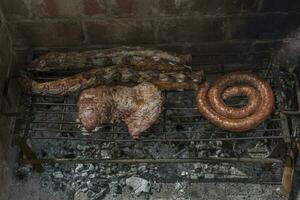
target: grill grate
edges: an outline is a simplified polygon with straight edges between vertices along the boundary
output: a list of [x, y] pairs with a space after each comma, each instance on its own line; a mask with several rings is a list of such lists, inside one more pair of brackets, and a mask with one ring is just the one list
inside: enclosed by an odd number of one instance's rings
[[[297, 88], [297, 81], [294, 75], [290, 73], [271, 69], [273, 70], [259, 70], [259, 74], [270, 82], [276, 98], [276, 104], [272, 117], [255, 129], [244, 133], [233, 133], [221, 130], [208, 122], [197, 112], [195, 101], [195, 91], [163, 91], [166, 98], [164, 110], [159, 119], [154, 125], [141, 135], [140, 139], [135, 140], [130, 137], [124, 124], [104, 124], [95, 132], [88, 136], [77, 119], [77, 108], [76, 103], [78, 94], [64, 97], [57, 97], [33, 95], [24, 95], [21, 102], [22, 115], [18, 117], [15, 130], [16, 141], [30, 142], [32, 149], [38, 149], [33, 156], [29, 156], [25, 159], [21, 159], [21, 163], [27, 164], [58, 163], [126, 163], [130, 164], [139, 163], [192, 163], [203, 162], [226, 165], [247, 163], [254, 165], [268, 164], [269, 168], [273, 170], [272, 175], [282, 173], [277, 169], [282, 168], [285, 154], [285, 149], [289, 143], [290, 139], [288, 119], [280, 110], [296, 110], [297, 104], [292, 97]], [[60, 149], [72, 142], [77, 144], [82, 143], [91, 145], [99, 145], [102, 150], [108, 149], [117, 151], [108, 157], [104, 157], [100, 155], [68, 156], [64, 151], [57, 153], [43, 153], [48, 147]], [[143, 152], [141, 156], [137, 149], [141, 146], [145, 148], [156, 145], [159, 152]], [[242, 98], [236, 98], [227, 103], [232, 105], [241, 106], [247, 102]], [[166, 154], [162, 148], [166, 144], [178, 150]], [[49, 76], [37, 76], [36, 80], [50, 80], [58, 78]], [[265, 182], [272, 183], [279, 183], [281, 179], [268, 177]], [[235, 175], [227, 172], [227, 176], [222, 175], [222, 178], [230, 177], [236, 179], [240, 179]], [[123, 152], [124, 147], [132, 153]], [[207, 75], [209, 79], [216, 76], [214, 75]], [[260, 177], [259, 181], [263, 182]]]

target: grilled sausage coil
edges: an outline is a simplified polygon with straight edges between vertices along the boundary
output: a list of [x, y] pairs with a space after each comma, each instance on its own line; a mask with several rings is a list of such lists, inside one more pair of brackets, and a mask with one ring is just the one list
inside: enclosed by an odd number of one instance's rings
[[[208, 120], [222, 129], [234, 132], [242, 132], [256, 127], [271, 115], [274, 102], [274, 98], [272, 90], [269, 84], [254, 74], [245, 72], [233, 72], [235, 73], [230, 73], [220, 78], [210, 87], [208, 83], [204, 83], [198, 88], [197, 99], [197, 106], [200, 113]], [[242, 95], [248, 97], [248, 104], [240, 108], [231, 107], [225, 104], [223, 100], [236, 96], [240, 96]]]

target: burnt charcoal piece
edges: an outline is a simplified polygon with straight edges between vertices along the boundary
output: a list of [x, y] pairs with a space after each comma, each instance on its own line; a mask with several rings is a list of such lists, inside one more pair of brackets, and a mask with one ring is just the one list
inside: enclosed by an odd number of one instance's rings
[[115, 65], [120, 65], [124, 64], [133, 66], [134, 70], [152, 70], [175, 71], [182, 71], [191, 69], [184, 64], [190, 64], [192, 59], [190, 55], [179, 55], [162, 51], [161, 50], [147, 49], [140, 47], [118, 47], [120, 48], [103, 49], [80, 52], [51, 52], [41, 56], [33, 60], [30, 64], [29, 70], [34, 71], [45, 72], [61, 70], [80, 69], [86, 69], [93, 68], [110, 66]]
[[140, 134], [151, 126], [158, 118], [162, 109], [163, 98], [161, 93], [156, 86], [150, 83], [142, 83], [134, 87], [116, 86], [112, 87], [106, 86], [99, 86], [95, 88], [87, 89], [81, 92], [78, 102], [79, 114], [79, 119], [85, 128], [90, 131], [94, 129], [99, 125], [103, 123], [112, 123], [122, 121], [126, 123], [128, 127], [128, 131], [132, 136], [134, 138], [138, 138]]
[[[256, 127], [271, 115], [274, 103], [274, 98], [272, 90], [269, 84], [254, 74], [245, 72], [232, 72], [218, 79], [210, 88], [207, 82], [199, 87], [197, 97], [197, 106], [200, 113], [208, 120], [222, 129], [234, 132], [242, 132]], [[239, 95], [248, 96], [248, 104], [240, 108], [236, 108], [228, 106], [224, 103], [224, 99]]]

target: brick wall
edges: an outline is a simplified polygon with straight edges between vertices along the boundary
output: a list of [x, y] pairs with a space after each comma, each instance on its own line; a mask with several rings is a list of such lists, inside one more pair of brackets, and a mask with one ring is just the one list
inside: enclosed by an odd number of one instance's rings
[[[5, 117], [0, 112], [0, 186], [1, 184], [0, 191], [0, 200], [4, 200], [8, 199], [9, 183], [11, 173], [11, 169], [10, 164], [11, 159], [8, 154], [11, 146], [10, 147], [12, 137], [11, 130], [12, 125], [13, 121], [12, 118]], [[3, 102], [4, 107], [10, 108], [12, 107], [16, 107], [15, 101], [10, 107], [7, 103], [6, 98], [3, 98], [2, 93], [4, 87], [4, 83], [11, 65], [13, 54], [11, 41], [8, 33], [7, 28], [5, 25], [5, 21], [2, 14], [1, 7], [0, 9], [0, 106]], [[8, 97], [12, 97], [10, 91]], [[16, 98], [11, 98], [16, 100], [17, 96]], [[18, 90], [14, 91], [17, 92]]]
[[270, 49], [279, 47], [286, 37], [293, 37], [293, 33], [300, 24], [300, 1], [295, 0], [175, 0], [0, 0], [8, 20], [14, 41], [14, 46], [19, 50], [26, 49], [37, 50], [75, 48], [81, 49], [90, 48], [98, 48], [122, 45], [132, 45], [153, 46], [175, 51], [193, 53], [198, 60], [204, 62], [211, 62], [216, 59], [212, 54], [224, 54], [229, 55], [238, 54], [238, 57], [226, 57], [227, 60], [240, 62], [246, 59], [252, 59], [258, 57], [264, 57]]

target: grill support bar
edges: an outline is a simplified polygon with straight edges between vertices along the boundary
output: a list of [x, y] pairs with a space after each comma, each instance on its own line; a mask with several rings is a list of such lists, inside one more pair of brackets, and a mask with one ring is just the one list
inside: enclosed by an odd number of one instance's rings
[[128, 164], [151, 163], [155, 164], [178, 163], [195, 163], [199, 162], [218, 163], [223, 162], [230, 163], [234, 163], [238, 162], [243, 163], [252, 163], [265, 164], [282, 163], [282, 161], [277, 159], [267, 158], [260, 159], [250, 158], [220, 158], [210, 157], [208, 158], [204, 158], [174, 159], [168, 158], [170, 159], [114, 159], [66, 159], [64, 158], [60, 159], [56, 158], [50, 159], [22, 159], [21, 158], [20, 163], [25, 164], [33, 164], [56, 163], [83, 163], [81, 164], [93, 163], [91, 164], [98, 163], [109, 164], [113, 163], [120, 164]]

